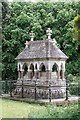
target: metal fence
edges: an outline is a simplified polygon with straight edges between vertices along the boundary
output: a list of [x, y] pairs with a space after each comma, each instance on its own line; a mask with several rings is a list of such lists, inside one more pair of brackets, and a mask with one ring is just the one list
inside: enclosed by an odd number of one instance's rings
[[[0, 81], [0, 87], [1, 85], [0, 90], [1, 88], [0, 93], [2, 95], [7, 94], [11, 96], [9, 97], [13, 97], [13, 94], [12, 94], [16, 87], [19, 86], [19, 85], [15, 83], [18, 81], [14, 80], [7, 80], [3, 81]], [[66, 100], [68, 100], [69, 94], [69, 90], [70, 92], [73, 96], [75, 92], [77, 95], [79, 95], [80, 89], [79, 91], [79, 86], [74, 84], [73, 86], [73, 84], [69, 84], [68, 80], [67, 82], [66, 80]], [[24, 87], [26, 86], [30, 87], [29, 86], [24, 84], [23, 79], [20, 85], [22, 87], [21, 88], [21, 98], [24, 98]], [[52, 98], [51, 94], [52, 90], [51, 92], [51, 85], [49, 84], [45, 87], [47, 87], [49, 94], [48, 92], [49, 96], [48, 98], [49, 100], [50, 103]], [[37, 98], [37, 93], [36, 95], [37, 91], [37, 87], [38, 87], [36, 83], [36, 82], [35, 80], [34, 89], [34, 100], [38, 99]], [[53, 87], [55, 87], [54, 85]]]
[[10, 94], [8, 95], [12, 96], [12, 92], [16, 87], [15, 82], [16, 84], [16, 80], [3, 80], [1, 81], [0, 82], [0, 93], [1, 95], [6, 94]]

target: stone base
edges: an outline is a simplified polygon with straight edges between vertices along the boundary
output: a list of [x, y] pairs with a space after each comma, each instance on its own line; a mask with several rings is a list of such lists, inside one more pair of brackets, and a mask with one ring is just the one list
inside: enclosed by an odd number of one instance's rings
[[38, 80], [37, 82], [36, 80], [36, 87], [35, 85], [35, 81], [33, 80], [32, 82], [31, 80], [27, 81], [29, 80], [23, 81], [23, 88], [22, 85], [22, 81], [18, 80], [20, 81], [17, 81], [17, 86], [14, 92], [14, 96], [18, 97], [22, 97], [22, 93], [23, 95], [23, 97], [34, 99], [36, 97], [38, 99], [49, 99], [51, 97], [53, 99], [64, 98], [66, 95], [66, 82], [62, 80], [48, 81], [43, 81], [43, 82]]

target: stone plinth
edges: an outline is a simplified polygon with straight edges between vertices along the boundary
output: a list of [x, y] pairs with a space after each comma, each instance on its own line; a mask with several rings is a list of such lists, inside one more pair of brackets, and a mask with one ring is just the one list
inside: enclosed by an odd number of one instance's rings
[[[21, 97], [22, 95], [22, 88], [23, 86], [23, 96], [27, 98], [31, 98], [34, 99], [35, 95], [35, 87], [36, 89], [36, 98], [39, 99], [49, 99], [49, 95], [51, 94], [51, 98], [53, 99], [57, 98], [55, 99], [60, 98], [61, 98], [65, 97], [66, 91], [66, 84], [65, 80], [56, 80], [52, 81], [54, 80], [50, 81], [42, 81], [38, 79], [36, 82], [36, 86], [35, 83], [35, 78], [34, 80], [30, 81], [32, 80], [25, 80], [23, 81], [23, 85], [22, 85], [22, 81], [21, 80], [17, 81], [17, 86], [14, 92], [14, 96], [18, 96]], [[51, 93], [49, 93], [49, 90], [51, 90]]]

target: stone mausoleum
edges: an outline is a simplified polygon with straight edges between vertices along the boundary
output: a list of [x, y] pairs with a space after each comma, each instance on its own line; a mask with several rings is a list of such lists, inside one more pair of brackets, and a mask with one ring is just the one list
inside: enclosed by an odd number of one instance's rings
[[24, 89], [24, 96], [29, 98], [30, 97], [34, 98], [34, 81], [36, 81], [37, 91], [37, 98], [41, 98], [47, 99], [49, 96], [48, 92], [49, 90], [46, 86], [50, 84], [51, 92], [51, 97], [54, 98], [60, 98], [65, 97], [66, 87], [66, 82], [64, 74], [65, 72], [65, 61], [66, 61], [68, 57], [58, 48], [56, 40], [51, 38], [52, 32], [53, 31], [49, 28], [46, 30], [48, 38], [45, 40], [35, 40], [34, 42], [34, 34], [32, 31], [30, 34], [31, 39], [28, 43], [28, 41], [26, 41], [24, 50], [16, 57], [17, 63], [18, 75], [17, 86], [15, 90], [15, 96], [17, 95], [21, 95], [21, 85], [20, 85], [23, 79]]

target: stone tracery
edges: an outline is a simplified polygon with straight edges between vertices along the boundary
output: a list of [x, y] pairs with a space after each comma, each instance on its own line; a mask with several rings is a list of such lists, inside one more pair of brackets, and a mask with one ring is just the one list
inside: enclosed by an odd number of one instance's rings
[[55, 63], [57, 62], [50, 63], [50, 69], [48, 63], [47, 66], [45, 62], [39, 63], [38, 64], [38, 60], [36, 63], [30, 63], [24, 62], [23, 65], [19, 64], [18, 65], [18, 78], [22, 78], [20, 77], [24, 78], [22, 77], [27, 76], [27, 78], [32, 79], [33, 77], [37, 77], [35, 78], [40, 79], [41, 76], [44, 76], [45, 73], [45, 77], [46, 79], [50, 77], [48, 77], [51, 73], [51, 77], [50, 78], [54, 79], [54, 76], [56, 76], [56, 79], [64, 79], [64, 73], [65, 69], [63, 64], [62, 62], [60, 66], [60, 63]]

